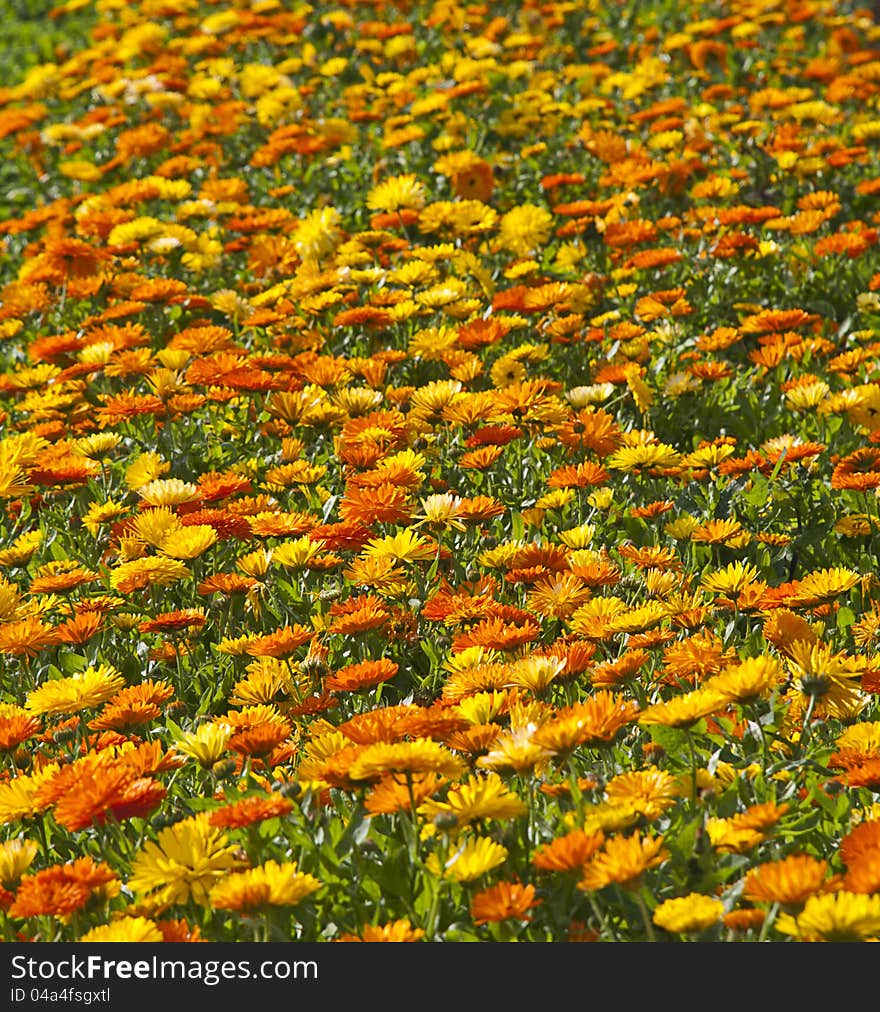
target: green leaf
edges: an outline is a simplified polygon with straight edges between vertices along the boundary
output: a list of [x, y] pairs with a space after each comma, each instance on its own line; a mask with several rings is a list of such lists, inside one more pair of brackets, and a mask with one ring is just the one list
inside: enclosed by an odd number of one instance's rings
[[852, 609], [847, 606], [841, 606], [837, 613], [836, 622], [839, 629], [845, 630], [855, 622], [856, 616]]

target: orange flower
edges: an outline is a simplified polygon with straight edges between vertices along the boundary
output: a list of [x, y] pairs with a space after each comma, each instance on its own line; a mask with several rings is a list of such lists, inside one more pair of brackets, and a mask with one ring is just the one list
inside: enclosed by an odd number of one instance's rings
[[627, 889], [636, 888], [647, 870], [663, 863], [669, 855], [663, 847], [662, 837], [643, 836], [637, 831], [630, 836], [614, 836], [608, 839], [601, 850], [585, 865], [582, 878], [577, 888], [587, 891], [600, 889], [609, 884], [618, 884]]
[[55, 865], [22, 878], [14, 901], [7, 912], [10, 917], [21, 918], [43, 916], [64, 917], [83, 907], [95, 894], [109, 898], [119, 893], [119, 883], [112, 869], [106, 864], [94, 862], [90, 857], [84, 857], [65, 865]]
[[801, 907], [809, 897], [823, 890], [827, 878], [828, 866], [826, 861], [803, 854], [790, 856], [778, 861], [763, 863], [751, 870], [746, 877], [743, 892], [744, 897], [753, 902], [779, 903], [787, 907]]
[[348, 665], [326, 679], [325, 687], [331, 691], [340, 692], [355, 692], [372, 687], [395, 677], [398, 671], [398, 665], [386, 658], [375, 660], [369, 660]]
[[532, 862], [535, 867], [545, 871], [565, 872], [579, 870], [600, 850], [605, 842], [605, 834], [600, 830], [589, 834], [580, 829], [576, 829], [544, 845], [533, 855]]
[[368, 925], [362, 929], [360, 935], [349, 933], [342, 934], [336, 941], [343, 942], [418, 942], [424, 937], [424, 931], [419, 928], [413, 928], [409, 920], [405, 918], [392, 922], [375, 926]]
[[520, 883], [502, 881], [475, 894], [471, 901], [471, 914], [475, 924], [479, 925], [513, 919], [529, 920], [528, 911], [543, 902], [535, 897], [535, 885], [529, 884], [524, 886]]
[[274, 794], [266, 796], [253, 795], [209, 812], [209, 822], [213, 826], [229, 829], [245, 827], [254, 823], [286, 815], [293, 809], [293, 803], [280, 795]]

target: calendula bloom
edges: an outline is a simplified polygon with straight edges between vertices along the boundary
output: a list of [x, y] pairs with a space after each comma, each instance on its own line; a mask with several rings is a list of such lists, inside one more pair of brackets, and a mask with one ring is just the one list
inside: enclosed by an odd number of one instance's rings
[[727, 698], [714, 689], [701, 688], [649, 706], [640, 711], [637, 719], [640, 724], [648, 725], [655, 724], [671, 727], [688, 728], [703, 718], [722, 709], [727, 702]]
[[210, 722], [199, 725], [194, 732], [186, 732], [174, 740], [174, 749], [184, 755], [193, 758], [205, 768], [209, 768], [226, 754], [228, 743], [233, 731], [230, 725], [220, 722]]
[[585, 864], [578, 888], [585, 891], [598, 890], [610, 884], [618, 884], [625, 888], [635, 888], [640, 882], [645, 872], [663, 863], [669, 856], [663, 845], [663, 838], [659, 836], [643, 836], [637, 831], [630, 836], [616, 835], [608, 838], [601, 849]]
[[143, 501], [152, 506], [174, 506], [194, 501], [200, 497], [199, 490], [197, 485], [174, 478], [163, 479], [157, 478], [137, 487], [136, 491]]
[[473, 822], [485, 819], [503, 820], [518, 817], [527, 811], [525, 803], [505, 785], [497, 773], [491, 772], [485, 776], [475, 777], [464, 783], [450, 788], [445, 801], [428, 800], [419, 807], [418, 812], [427, 819], [434, 820], [439, 816], [454, 816], [456, 832]]
[[783, 934], [793, 936], [802, 941], [819, 942], [854, 942], [871, 940], [880, 935], [880, 895], [865, 895], [841, 890], [836, 892], [810, 896], [806, 901], [801, 911], [796, 915], [781, 913], [775, 923], [776, 930]]
[[359, 935], [344, 932], [336, 941], [341, 942], [417, 942], [424, 938], [424, 930], [420, 928], [414, 928], [408, 918], [404, 918], [381, 925], [368, 925], [364, 927]]
[[128, 888], [139, 895], [147, 895], [161, 902], [184, 903], [190, 899], [202, 906], [210, 906], [210, 891], [215, 884], [240, 866], [236, 847], [230, 844], [222, 830], [210, 824], [208, 813], [201, 813], [164, 828], [158, 835], [156, 842], [148, 841], [132, 862], [132, 873], [127, 883]]
[[755, 903], [767, 902], [780, 904], [786, 909], [800, 909], [809, 897], [824, 891], [828, 874], [828, 865], [826, 861], [804, 854], [795, 854], [776, 861], [763, 863], [752, 869], [746, 877], [742, 896]]
[[9, 917], [24, 918], [46, 915], [56, 917], [63, 917], [83, 907], [94, 897], [109, 899], [119, 893], [120, 883], [112, 869], [104, 863], [97, 863], [87, 856], [65, 865], [55, 865], [22, 878], [16, 893], [16, 897], [8, 912]]
[[489, 752], [477, 759], [476, 765], [481, 768], [492, 770], [512, 769], [520, 773], [542, 769], [553, 755], [550, 749], [532, 739], [539, 725], [528, 723], [503, 732], [496, 737]]
[[78, 942], [96, 943], [113, 942], [132, 942], [153, 943], [165, 941], [164, 936], [154, 921], [141, 916], [123, 916], [107, 924], [101, 925], [91, 929], [79, 937]]
[[502, 247], [517, 256], [526, 256], [544, 244], [549, 236], [553, 223], [553, 216], [544, 208], [528, 203], [514, 208], [502, 216], [499, 225], [498, 240]]
[[781, 663], [774, 658], [765, 656], [749, 658], [740, 663], [726, 667], [719, 673], [707, 679], [702, 685], [705, 690], [717, 692], [732, 701], [740, 702], [768, 696], [774, 689], [784, 684], [784, 673]]
[[262, 865], [242, 871], [227, 874], [211, 888], [210, 905], [216, 909], [226, 909], [249, 912], [272, 906], [294, 906], [321, 888], [322, 883], [312, 875], [299, 871], [296, 862], [281, 863], [274, 861], [267, 861]]
[[758, 576], [758, 568], [739, 562], [733, 562], [724, 568], [713, 573], [704, 575], [701, 579], [701, 585], [707, 590], [737, 598], [747, 585], [755, 582]]
[[461, 760], [438, 743], [425, 738], [417, 738], [411, 741], [386, 744], [380, 743], [366, 747], [351, 764], [348, 774], [352, 780], [357, 781], [375, 778], [385, 773], [414, 773], [435, 772], [451, 780], [457, 780], [465, 767]]
[[0, 844], [0, 885], [10, 890], [16, 885], [35, 857], [38, 849], [37, 842], [25, 839], [13, 839]]
[[606, 838], [604, 832], [600, 830], [588, 833], [581, 829], [576, 829], [540, 847], [535, 853], [531, 863], [540, 870], [559, 872], [580, 871], [586, 864], [604, 845]]
[[108, 700], [126, 684], [120, 672], [110, 665], [103, 664], [96, 668], [91, 666], [72, 676], [47, 682], [28, 694], [25, 705], [26, 709], [32, 713], [52, 715], [74, 713], [96, 706]]
[[611, 744], [620, 730], [637, 717], [638, 708], [634, 703], [620, 699], [616, 694], [606, 691], [599, 691], [590, 696], [582, 703], [577, 703], [559, 710], [556, 715], [536, 729], [532, 736], [532, 742], [557, 754], [564, 754], [582, 745], [589, 747], [599, 747]]
[[654, 766], [647, 769], [618, 774], [608, 781], [604, 790], [609, 803], [628, 806], [637, 811], [646, 819], [655, 819], [675, 803], [681, 792], [678, 782], [672, 775]]
[[812, 606], [845, 593], [856, 585], [861, 579], [858, 573], [845, 567], [838, 566], [815, 571], [795, 583], [794, 589], [788, 596], [787, 603], [794, 607]]
[[151, 586], [167, 586], [185, 579], [190, 575], [188, 568], [183, 562], [166, 557], [153, 557], [149, 556], [122, 563], [111, 570], [110, 581], [112, 588], [124, 594]]
[[366, 205], [370, 210], [390, 212], [406, 208], [418, 210], [424, 206], [426, 198], [426, 192], [424, 184], [412, 173], [406, 173], [398, 176], [394, 176], [382, 181], [369, 192], [366, 199]]
[[35, 736], [41, 730], [42, 724], [40, 718], [24, 709], [13, 704], [0, 704], [0, 752], [6, 752], [13, 751], [23, 742]]
[[430, 854], [425, 862], [427, 867], [435, 876], [449, 878], [458, 883], [474, 881], [506, 861], [509, 851], [500, 844], [486, 837], [477, 837], [469, 839], [463, 843], [441, 864], [440, 859], [436, 853]]
[[471, 915], [475, 924], [479, 925], [513, 919], [530, 920], [528, 912], [543, 901], [536, 898], [534, 885], [502, 881], [474, 895], [471, 901]]
[[698, 932], [717, 924], [720, 920], [724, 911], [724, 904], [717, 898], [698, 893], [691, 893], [685, 896], [666, 900], [657, 907], [652, 916], [653, 922], [664, 930], [675, 933], [687, 933]]
[[47, 803], [42, 799], [42, 793], [47, 784], [58, 774], [60, 768], [57, 763], [51, 763], [32, 774], [20, 774], [0, 783], [0, 824], [9, 823], [37, 815], [47, 807]]

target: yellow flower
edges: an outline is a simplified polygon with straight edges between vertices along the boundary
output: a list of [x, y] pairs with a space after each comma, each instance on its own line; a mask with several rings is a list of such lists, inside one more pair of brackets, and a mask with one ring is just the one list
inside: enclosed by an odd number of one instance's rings
[[95, 668], [91, 666], [69, 677], [51, 680], [29, 693], [25, 703], [25, 708], [33, 713], [44, 714], [68, 714], [99, 705], [107, 700], [125, 685], [125, 680], [119, 671], [107, 664]]
[[363, 552], [366, 558], [384, 558], [402, 561], [415, 561], [434, 560], [438, 548], [430, 540], [414, 533], [408, 528], [396, 534], [372, 539], [366, 543]]
[[293, 906], [321, 888], [322, 883], [312, 875], [298, 871], [296, 862], [281, 863], [270, 860], [260, 866], [227, 875], [213, 886], [210, 893], [210, 904], [216, 909], [225, 909], [249, 911], [268, 906]]
[[638, 715], [639, 724], [649, 725], [654, 724], [671, 727], [686, 728], [726, 705], [727, 699], [717, 691], [701, 688], [674, 697], [667, 701], [654, 704], [647, 707]]
[[718, 674], [704, 681], [703, 688], [709, 691], [717, 692], [731, 701], [741, 702], [767, 695], [784, 682], [784, 674], [780, 661], [768, 656], [762, 656], [754, 658], [749, 658], [738, 664], [729, 666]]
[[331, 206], [313, 210], [297, 226], [293, 234], [293, 242], [304, 262], [316, 263], [327, 258], [335, 249], [342, 236], [340, 225], [342, 220], [340, 213]]
[[718, 593], [733, 596], [737, 596], [745, 587], [754, 582], [758, 576], [758, 571], [756, 567], [740, 562], [733, 562], [717, 572], [710, 574], [704, 574], [701, 580], [701, 585], [706, 589]]
[[10, 567], [23, 565], [30, 559], [43, 540], [43, 532], [39, 529], [27, 532], [18, 537], [10, 546], [0, 552], [0, 567]]
[[186, 732], [174, 741], [175, 750], [198, 761], [205, 769], [209, 768], [225, 754], [228, 741], [232, 734], [232, 730], [228, 725], [210, 722], [201, 724], [194, 732]]
[[60, 768], [57, 763], [52, 763], [33, 774], [17, 776], [5, 782], [0, 782], [0, 825], [34, 816], [43, 810], [45, 806], [38, 798], [42, 787], [58, 773]]
[[189, 525], [168, 533], [162, 540], [158, 547], [163, 554], [175, 559], [183, 560], [196, 558], [214, 544], [219, 539], [216, 530], [208, 525]]
[[663, 847], [663, 837], [642, 836], [637, 830], [630, 836], [612, 836], [606, 842], [602, 850], [593, 856], [584, 868], [584, 874], [577, 888], [586, 891], [598, 890], [614, 882], [625, 888], [631, 888], [639, 883], [645, 871], [662, 863], [667, 859], [668, 853]]
[[501, 217], [498, 240], [503, 249], [517, 256], [526, 256], [538, 252], [550, 236], [554, 218], [547, 209], [527, 203], [513, 208]]
[[12, 889], [33, 861], [38, 849], [37, 842], [25, 839], [13, 839], [0, 844], [0, 886], [8, 889]]
[[631, 471], [643, 468], [653, 468], [657, 467], [668, 468], [679, 466], [681, 462], [681, 455], [670, 446], [660, 442], [623, 447], [611, 455], [606, 462], [609, 468], [626, 471]]
[[647, 819], [655, 819], [674, 804], [681, 792], [677, 779], [665, 771], [652, 766], [646, 769], [615, 775], [606, 786], [606, 794], [609, 802], [620, 805], [628, 805]]
[[516, 794], [510, 791], [498, 775], [493, 772], [483, 777], [475, 776], [459, 786], [451, 787], [444, 802], [429, 799], [422, 804], [417, 812], [432, 821], [439, 815], [449, 815], [455, 818], [455, 829], [458, 830], [475, 821], [483, 819], [506, 819], [518, 817], [527, 811], [526, 806]]
[[210, 904], [210, 889], [240, 865], [236, 847], [229, 844], [226, 835], [220, 829], [210, 825], [208, 813], [204, 812], [167, 827], [158, 834], [157, 842], [147, 842], [134, 859], [132, 875], [127, 884], [132, 891], [167, 903], [186, 903], [190, 898], [204, 907]]
[[478, 837], [463, 843], [441, 867], [438, 854], [430, 854], [425, 864], [431, 872], [440, 877], [447, 877], [459, 883], [473, 881], [506, 861], [508, 851], [505, 847], [486, 837]]
[[200, 496], [196, 485], [179, 479], [171, 478], [169, 479], [154, 479], [137, 488], [137, 492], [145, 502], [155, 506], [171, 506], [192, 501]]
[[812, 572], [797, 582], [795, 588], [789, 596], [788, 601], [793, 606], [813, 606], [847, 592], [862, 580], [858, 573], [844, 567], [833, 567]]
[[113, 568], [110, 574], [111, 587], [124, 593], [151, 585], [169, 585], [186, 578], [189, 574], [187, 567], [180, 561], [164, 557], [146, 557], [125, 562]]
[[799, 915], [781, 914], [774, 925], [781, 933], [797, 937], [804, 941], [847, 942], [874, 940], [880, 935], [880, 894], [858, 894], [845, 891], [810, 896]]
[[424, 206], [426, 196], [424, 184], [419, 180], [415, 174], [409, 173], [388, 178], [377, 185], [368, 193], [366, 203], [369, 210], [390, 212], [405, 208], [418, 210]]
[[178, 516], [167, 506], [162, 506], [145, 510], [136, 516], [131, 526], [131, 533], [133, 537], [155, 547], [159, 546], [167, 536], [173, 532], [180, 530], [183, 526]]
[[697, 893], [691, 893], [685, 896], [667, 900], [659, 905], [653, 915], [653, 922], [666, 931], [677, 933], [699, 932], [719, 922], [724, 912], [723, 903], [717, 898]]
[[489, 752], [477, 759], [476, 765], [482, 768], [493, 770], [502, 769], [513, 769], [520, 773], [542, 768], [552, 757], [553, 753], [548, 749], [533, 741], [532, 737], [537, 728], [537, 724], [529, 723], [524, 725], [512, 728], [495, 739]]
[[440, 744], [427, 738], [417, 738], [411, 741], [391, 743], [379, 743], [365, 747], [353, 761], [347, 775], [353, 780], [365, 780], [388, 773], [436, 772], [452, 780], [458, 779], [464, 769], [464, 762]]
[[95, 927], [87, 932], [79, 938], [79, 942], [146, 942], [150, 943], [163, 942], [164, 938], [156, 925], [153, 921], [141, 916], [134, 917], [126, 916], [108, 924]]
[[159, 454], [153, 451], [149, 451], [140, 455], [125, 471], [124, 481], [129, 489], [135, 490], [166, 473], [170, 470], [170, 463], [162, 459]]

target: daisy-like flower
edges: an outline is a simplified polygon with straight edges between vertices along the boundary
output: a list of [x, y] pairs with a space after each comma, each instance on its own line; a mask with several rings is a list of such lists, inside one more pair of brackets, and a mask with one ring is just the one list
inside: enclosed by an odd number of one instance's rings
[[530, 920], [528, 911], [541, 904], [541, 900], [536, 897], [534, 885], [502, 881], [474, 895], [471, 901], [471, 914], [475, 924], [479, 925], [513, 919]]
[[612, 469], [624, 471], [634, 471], [646, 468], [671, 468], [679, 466], [682, 458], [680, 454], [672, 447], [660, 442], [623, 447], [612, 454], [606, 462], [606, 466]]
[[628, 806], [637, 811], [646, 819], [655, 819], [674, 804], [681, 791], [679, 783], [672, 775], [654, 766], [647, 769], [618, 774], [607, 783], [605, 790], [608, 801], [613, 804]]
[[616, 835], [607, 839], [602, 849], [595, 854], [584, 867], [582, 878], [577, 887], [584, 891], [598, 890], [610, 884], [617, 884], [629, 889], [636, 888], [647, 870], [660, 865], [667, 859], [668, 853], [664, 847], [662, 837], [643, 836], [637, 831], [630, 836]]
[[797, 916], [786, 913], [779, 914], [774, 926], [780, 933], [796, 937], [803, 941], [820, 942], [858, 942], [876, 939], [880, 934], [880, 894], [866, 895], [841, 890], [836, 892], [810, 896]]
[[112, 588], [124, 594], [154, 585], [167, 586], [187, 578], [190, 574], [185, 564], [178, 560], [165, 557], [155, 557], [150, 556], [121, 563], [110, 571], [110, 581]]
[[140, 895], [147, 895], [160, 902], [173, 903], [185, 903], [191, 898], [201, 906], [210, 906], [210, 891], [215, 884], [240, 866], [236, 847], [230, 844], [222, 830], [210, 824], [208, 813], [204, 812], [174, 824], [160, 831], [156, 842], [149, 841], [133, 860], [132, 874], [127, 883], [128, 888]]
[[738, 664], [730, 665], [717, 674], [707, 679], [702, 686], [708, 691], [717, 692], [731, 701], [741, 702], [759, 698], [769, 694], [784, 683], [784, 671], [779, 661], [769, 656], [749, 658]]
[[826, 861], [804, 854], [789, 856], [778, 861], [762, 863], [751, 870], [746, 877], [742, 896], [755, 903], [778, 903], [788, 910], [799, 910], [810, 897], [824, 891], [828, 873], [828, 865]]
[[369, 540], [364, 549], [364, 556], [369, 559], [377, 558], [405, 562], [433, 560], [436, 556], [437, 548], [434, 543], [407, 528], [396, 534]]
[[372, 779], [391, 772], [403, 774], [414, 773], [435, 772], [451, 780], [458, 780], [465, 766], [461, 760], [438, 743], [426, 738], [417, 738], [411, 741], [386, 744], [380, 743], [368, 746], [354, 759], [348, 771], [349, 777], [355, 781]]
[[366, 199], [366, 205], [370, 210], [389, 212], [406, 208], [418, 210], [424, 206], [426, 198], [425, 186], [414, 173], [408, 173], [385, 179], [370, 190]]
[[671, 727], [686, 728], [696, 723], [703, 718], [723, 708], [727, 703], [727, 698], [715, 690], [702, 687], [695, 690], [649, 706], [642, 710], [638, 716], [638, 723], [646, 725], [654, 724]]
[[845, 567], [838, 566], [815, 571], [798, 581], [787, 599], [787, 603], [794, 607], [811, 607], [844, 594], [860, 582], [861, 578], [858, 573]]
[[125, 686], [125, 681], [120, 672], [110, 665], [103, 664], [96, 668], [91, 666], [70, 677], [52, 680], [46, 683], [29, 693], [24, 707], [33, 714], [64, 714], [75, 713], [104, 703]]
[[664, 930], [674, 933], [696, 933], [712, 926], [720, 921], [724, 911], [724, 905], [718, 898], [698, 893], [691, 893], [686, 896], [666, 900], [657, 907], [653, 914], [653, 922]]
[[487, 837], [477, 837], [468, 840], [456, 849], [454, 853], [441, 865], [440, 859], [436, 853], [429, 854], [425, 865], [434, 875], [451, 879], [459, 883], [472, 882], [507, 861], [508, 849]]
[[454, 816], [456, 832], [477, 820], [488, 819], [506, 820], [523, 815], [527, 809], [525, 803], [505, 785], [497, 773], [491, 772], [485, 776], [475, 776], [463, 784], [450, 788], [445, 801], [426, 800], [417, 811], [427, 819], [434, 820], [439, 816]]
[[636, 719], [638, 709], [635, 703], [620, 699], [618, 695], [604, 690], [591, 695], [582, 703], [575, 703], [558, 711], [555, 716], [541, 725], [532, 735], [532, 741], [558, 755], [567, 753], [580, 746], [599, 747], [612, 743], [618, 732], [627, 724]]
[[586, 864], [603, 846], [606, 838], [604, 832], [600, 830], [588, 833], [581, 829], [576, 829], [544, 845], [537, 850], [532, 859], [533, 865], [540, 870], [558, 872], [580, 871]]
[[553, 216], [545, 208], [527, 203], [516, 206], [502, 216], [499, 224], [498, 241], [502, 248], [517, 256], [527, 256], [540, 249], [548, 240], [553, 224]]
[[8, 910], [8, 916], [16, 918], [28, 918], [43, 915], [63, 917], [81, 908], [95, 895], [108, 900], [120, 892], [120, 884], [113, 870], [105, 863], [97, 863], [88, 856], [64, 865], [55, 865], [22, 878], [13, 903]]
[[194, 732], [186, 732], [174, 740], [174, 749], [178, 752], [194, 759], [204, 768], [209, 768], [226, 754], [229, 740], [233, 732], [229, 725], [221, 722], [210, 722], [199, 725]]
[[321, 888], [322, 883], [312, 875], [299, 871], [296, 862], [281, 863], [270, 860], [259, 866], [226, 875], [212, 887], [210, 894], [210, 905], [216, 909], [225, 909], [249, 912], [270, 906], [294, 906]]
[[137, 487], [136, 491], [143, 501], [153, 506], [173, 506], [194, 501], [200, 497], [198, 486], [192, 483], [173, 478], [163, 479], [157, 478]]
[[16, 885], [35, 857], [38, 849], [36, 842], [25, 839], [13, 839], [0, 844], [0, 886], [7, 889], [11, 889]]
[[414, 928], [408, 918], [404, 918], [381, 925], [367, 925], [362, 929], [360, 934], [344, 933], [337, 938], [337, 942], [416, 942], [424, 939], [424, 931], [420, 928]]
[[0, 704], [0, 752], [9, 752], [14, 750], [23, 742], [34, 736], [40, 731], [42, 724], [39, 717], [13, 704]]
[[758, 572], [756, 567], [739, 562], [733, 562], [722, 569], [710, 574], [705, 574], [701, 579], [701, 586], [708, 590], [733, 597], [738, 597], [745, 587], [757, 580]]
[[155, 943], [165, 941], [164, 936], [154, 921], [141, 916], [124, 916], [107, 924], [96, 926], [78, 938], [80, 942], [94, 943], [115, 942], [134, 942]]

